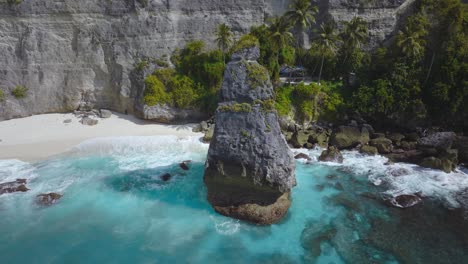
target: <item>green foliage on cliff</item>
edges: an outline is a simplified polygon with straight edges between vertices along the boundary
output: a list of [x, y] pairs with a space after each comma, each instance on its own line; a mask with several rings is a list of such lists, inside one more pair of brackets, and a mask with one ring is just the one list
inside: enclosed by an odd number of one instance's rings
[[276, 99], [275, 106], [280, 116], [294, 115], [293, 117], [302, 122], [318, 121], [321, 118], [325, 118], [328, 120], [334, 120], [339, 113], [344, 104], [342, 95], [341, 94], [341, 85], [330, 83], [322, 83], [322, 85], [315, 84], [315, 83], [307, 85], [303, 83], [296, 85], [288, 85], [281, 87], [276, 90]]
[[7, 3], [11, 5], [17, 5], [21, 4], [23, 0], [7, 0]]
[[27, 95], [28, 89], [26, 87], [19, 85], [17, 85], [11, 92], [11, 93], [14, 97], [18, 99], [25, 98]]
[[233, 48], [233, 53], [237, 52], [243, 49], [250, 48], [256, 46], [260, 46], [259, 41], [256, 36], [249, 34], [245, 34], [247, 35], [243, 35], [237, 42]]
[[186, 109], [195, 106], [195, 102], [196, 102], [199, 96], [198, 92], [198, 88], [193, 80], [186, 76], [176, 76], [170, 80], [169, 85], [171, 92], [172, 97], [174, 101], [175, 106], [182, 109]]
[[204, 52], [205, 44], [201, 41], [195, 41], [187, 44], [185, 48], [179, 51], [176, 51], [173, 56], [173, 62], [176, 67], [177, 74], [186, 76], [192, 80], [197, 88], [194, 90], [197, 100], [193, 105], [208, 113], [213, 113], [217, 106], [217, 93], [220, 88], [225, 66], [223, 57], [223, 53], [219, 50], [209, 51]]
[[0, 102], [4, 101], [5, 97], [4, 93], [2, 89], [0, 89]]
[[246, 103], [235, 103], [237, 104], [228, 105], [224, 105], [219, 107], [219, 110], [223, 112], [228, 112], [243, 113], [241, 112], [247, 113], [252, 111], [252, 107], [250, 104]]
[[251, 89], [255, 89], [259, 87], [263, 87], [269, 79], [269, 75], [268, 70], [259, 64], [255, 62], [246, 62], [248, 61], [244, 62], [244, 63], [246, 67], [248, 78], [248, 82], [251, 87]]
[[156, 76], [152, 75], [149, 75], [145, 80], [145, 88], [144, 95], [143, 99], [145, 104], [149, 106], [153, 106], [159, 104], [171, 104], [171, 95], [166, 92], [164, 85]]

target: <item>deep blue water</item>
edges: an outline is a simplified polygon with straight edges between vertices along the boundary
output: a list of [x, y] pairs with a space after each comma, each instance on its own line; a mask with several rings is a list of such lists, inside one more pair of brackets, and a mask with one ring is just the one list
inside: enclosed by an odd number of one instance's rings
[[[281, 223], [266, 227], [252, 225], [216, 214], [207, 202], [203, 180], [204, 160], [208, 146], [199, 143], [197, 139], [178, 139], [174, 137], [155, 138], [132, 138], [97, 140], [80, 145], [70, 153], [41, 162], [31, 164], [12, 160], [0, 162], [0, 182], [21, 178], [28, 178], [31, 191], [0, 196], [0, 263], [7, 263], [337, 263], [468, 263], [468, 224], [464, 221], [459, 209], [445, 209], [456, 206], [450, 194], [455, 190], [450, 181], [461, 182], [462, 172], [448, 176], [408, 165], [397, 167], [407, 169], [408, 175], [398, 179], [391, 179], [382, 157], [365, 158], [350, 152], [345, 154], [345, 165], [297, 162], [297, 184], [292, 193], [293, 202], [288, 214]], [[423, 204], [407, 210], [390, 207], [383, 202], [383, 197], [402, 192], [412, 192], [418, 190], [428, 197]], [[51, 191], [65, 194], [58, 204], [46, 208], [36, 205], [33, 198], [38, 194]], [[190, 171], [182, 171], [177, 163], [188, 159], [193, 160]], [[173, 177], [165, 183], [159, 176], [169, 172]], [[310, 151], [310, 155], [317, 156], [319, 152]]]

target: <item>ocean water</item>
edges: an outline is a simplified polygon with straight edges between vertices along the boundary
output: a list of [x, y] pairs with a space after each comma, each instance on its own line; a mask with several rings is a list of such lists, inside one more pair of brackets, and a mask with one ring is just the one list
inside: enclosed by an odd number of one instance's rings
[[[287, 215], [280, 223], [270, 226], [257, 226], [217, 215], [207, 202], [202, 178], [208, 146], [193, 137], [182, 138], [168, 137], [133, 137], [98, 139], [84, 142], [68, 153], [37, 163], [27, 163], [15, 160], [0, 160], [0, 183], [25, 177], [28, 181], [29, 192], [0, 195], [0, 263], [326, 263], [468, 263], [468, 224], [457, 200], [456, 193], [468, 187], [468, 175], [462, 171], [446, 174], [407, 164], [383, 165], [387, 160], [382, 157], [366, 157], [354, 152], [344, 152], [345, 164], [322, 163], [315, 161], [321, 150], [294, 150], [308, 153], [314, 160], [308, 164], [305, 160], [297, 161], [297, 184], [292, 193], [292, 206]], [[383, 200], [393, 195], [419, 193], [425, 197], [423, 204], [409, 209], [401, 209], [388, 206]], [[58, 191], [65, 196], [56, 204], [49, 207], [38, 206], [34, 201], [36, 194]], [[189, 171], [180, 170], [178, 163], [185, 160], [193, 160]], [[159, 176], [169, 172], [173, 177], [166, 183]]]

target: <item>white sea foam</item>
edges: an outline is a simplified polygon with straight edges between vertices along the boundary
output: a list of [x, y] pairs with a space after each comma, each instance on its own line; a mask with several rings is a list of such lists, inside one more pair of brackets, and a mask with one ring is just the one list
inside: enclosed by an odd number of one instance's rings
[[86, 141], [73, 148], [70, 154], [78, 156], [98, 155], [99, 156], [111, 156], [118, 161], [120, 169], [127, 170], [131, 170], [145, 168], [150, 168], [162, 166], [166, 166], [186, 160], [191, 160], [197, 162], [204, 162], [208, 148], [208, 144], [200, 142], [199, 137], [191, 136], [182, 137], [174, 136], [150, 136], [148, 137], [121, 137], [99, 138]]
[[214, 222], [216, 231], [218, 234], [225, 235], [233, 235], [239, 232], [240, 230], [241, 224], [239, 220], [223, 218], [218, 217], [210, 216], [211, 220]]
[[[456, 197], [460, 192], [468, 188], [468, 174], [465, 168], [460, 168], [456, 171], [448, 174], [442, 171], [435, 170], [424, 168], [414, 164], [398, 163], [391, 165], [385, 165], [389, 160], [382, 156], [371, 156], [363, 155], [356, 151], [343, 151], [344, 160], [343, 164], [327, 162], [312, 162], [312, 164], [321, 164], [334, 167], [341, 168], [357, 176], [368, 177], [369, 181], [376, 185], [380, 185], [384, 184], [387, 189], [385, 194], [393, 197], [404, 194], [411, 194], [418, 193], [425, 197], [429, 197], [440, 200], [450, 207], [459, 207]], [[305, 149], [295, 149], [294, 151], [308, 154], [315, 161], [323, 149], [303, 150]], [[300, 160], [300, 162], [305, 162], [305, 160]]]

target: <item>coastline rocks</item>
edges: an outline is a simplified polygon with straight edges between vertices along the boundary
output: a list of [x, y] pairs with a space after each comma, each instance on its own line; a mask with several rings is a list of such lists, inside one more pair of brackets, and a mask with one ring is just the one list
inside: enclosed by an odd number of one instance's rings
[[319, 161], [326, 162], [333, 162], [342, 163], [344, 159], [339, 149], [333, 146], [330, 146], [329, 148], [323, 151], [319, 158]]
[[464, 164], [468, 164], [468, 137], [466, 137], [458, 136], [453, 143], [453, 148], [458, 150], [458, 156], [459, 162]]
[[63, 195], [56, 193], [49, 193], [45, 194], [40, 194], [36, 196], [36, 203], [43, 206], [49, 206], [54, 204], [63, 197]]
[[377, 148], [373, 146], [365, 145], [364, 145], [360, 148], [359, 152], [362, 154], [373, 155], [377, 155], [379, 153]]
[[211, 142], [205, 167], [204, 181], [207, 188], [208, 200], [217, 213], [258, 224], [266, 225], [278, 222], [287, 212], [290, 205], [290, 191], [296, 185], [294, 157], [281, 133], [277, 113], [271, 105], [273, 97], [273, 89], [267, 71], [253, 59], [258, 59], [258, 47], [250, 46], [248, 51], [243, 50], [234, 54], [232, 61], [227, 64], [222, 87], [220, 93], [220, 102], [215, 117], [216, 124]]
[[25, 179], [17, 179], [17, 180], [12, 182], [0, 183], [0, 195], [8, 193], [19, 192], [26, 192], [29, 190], [26, 186], [27, 180]]
[[312, 160], [309, 155], [308, 155], [304, 153], [300, 153], [298, 154], [294, 157], [296, 160], [299, 159], [304, 159], [308, 161], [311, 161]]
[[449, 173], [456, 169], [456, 165], [453, 161], [448, 158], [447, 158], [428, 157], [423, 159], [421, 163], [419, 164], [420, 166], [428, 168], [441, 170], [447, 173]]
[[388, 139], [384, 137], [379, 137], [369, 141], [370, 146], [376, 147], [379, 153], [383, 154], [387, 154], [392, 152], [392, 140]]
[[204, 138], [203, 136], [203, 140], [205, 143], [209, 143], [212, 139], [214, 134], [215, 127], [213, 126], [209, 128], [205, 133]]
[[418, 146], [422, 148], [427, 148], [446, 149], [450, 149], [457, 135], [453, 132], [438, 132], [422, 138], [418, 141]]
[[350, 126], [341, 126], [336, 130], [334, 131], [330, 139], [330, 144], [336, 147], [341, 150], [342, 149], [351, 149], [359, 145], [359, 144], [364, 145], [368, 143], [370, 139], [368, 130], [364, 127], [360, 129], [358, 127]]

